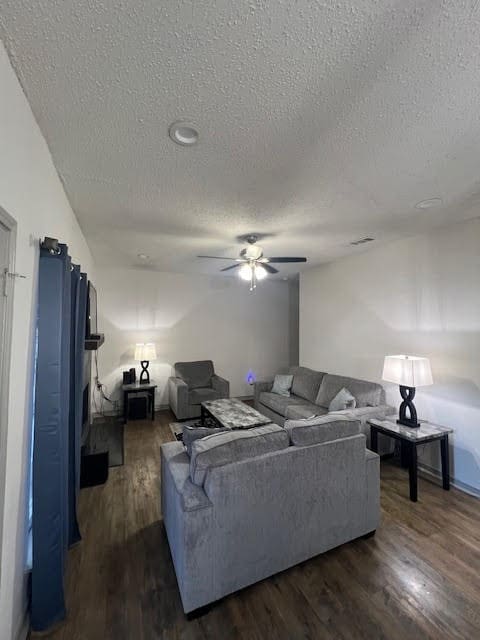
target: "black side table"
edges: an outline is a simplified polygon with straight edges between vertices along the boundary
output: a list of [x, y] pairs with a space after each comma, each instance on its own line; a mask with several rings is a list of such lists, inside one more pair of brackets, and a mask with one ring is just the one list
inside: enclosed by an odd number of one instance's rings
[[137, 381], [135, 383], [122, 385], [123, 397], [123, 420], [126, 424], [128, 416], [128, 404], [130, 395], [147, 393], [151, 409], [151, 420], [154, 421], [155, 391], [157, 387], [154, 381], [151, 381], [147, 384], [142, 384]]
[[421, 421], [421, 426], [417, 428], [412, 428], [401, 425], [392, 420], [383, 420], [369, 419], [371, 439], [371, 450], [378, 453], [378, 433], [389, 436], [401, 442], [402, 465], [409, 467], [410, 500], [417, 502], [417, 445], [421, 445], [435, 441], [439, 441], [441, 450], [442, 473], [443, 489], [450, 490], [448, 434], [453, 432], [453, 429]]

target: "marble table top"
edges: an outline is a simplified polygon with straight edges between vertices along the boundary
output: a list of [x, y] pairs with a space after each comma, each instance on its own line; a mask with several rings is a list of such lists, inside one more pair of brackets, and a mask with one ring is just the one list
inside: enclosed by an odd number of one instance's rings
[[414, 428], [398, 424], [395, 420], [387, 420], [371, 419], [367, 422], [373, 426], [381, 429], [386, 432], [390, 432], [408, 440], [418, 442], [438, 437], [439, 438], [445, 435], [453, 432], [453, 429], [439, 425], [420, 420], [420, 427]]
[[230, 429], [246, 429], [264, 425], [271, 423], [271, 419], [263, 415], [250, 406], [237, 399], [220, 399], [218, 400], [206, 401], [201, 404], [212, 417], [224, 427]]

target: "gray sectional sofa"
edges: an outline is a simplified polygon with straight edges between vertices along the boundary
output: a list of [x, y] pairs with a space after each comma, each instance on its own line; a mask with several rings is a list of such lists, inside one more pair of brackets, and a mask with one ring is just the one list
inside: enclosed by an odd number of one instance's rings
[[366, 449], [366, 438], [360, 431], [360, 422], [349, 417], [330, 414], [311, 421], [288, 421], [284, 428], [272, 423], [258, 428], [214, 434], [193, 442], [190, 457], [181, 442], [166, 443], [161, 448], [162, 488], [162, 513], [184, 610], [189, 613], [224, 596], [353, 539], [372, 534], [379, 524], [379, 456]]
[[369, 440], [369, 431], [367, 420], [371, 418], [382, 418], [396, 412], [395, 408], [386, 404], [384, 389], [380, 384], [363, 380], [320, 372], [304, 367], [292, 367], [286, 372], [293, 375], [293, 382], [290, 396], [288, 397], [272, 393], [273, 380], [254, 383], [254, 403], [257, 410], [277, 424], [281, 426], [289, 419], [299, 419], [328, 414], [328, 408], [331, 401], [342, 388], [347, 388], [356, 399], [356, 407], [352, 409], [346, 409], [335, 413], [360, 420], [361, 430]]

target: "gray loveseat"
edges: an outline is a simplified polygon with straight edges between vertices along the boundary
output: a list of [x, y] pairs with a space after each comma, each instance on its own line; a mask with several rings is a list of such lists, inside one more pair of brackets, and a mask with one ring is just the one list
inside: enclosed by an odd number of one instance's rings
[[[282, 396], [271, 392], [273, 380], [254, 383], [254, 403], [257, 410], [281, 426], [289, 419], [299, 419], [328, 414], [328, 408], [331, 401], [342, 388], [347, 388], [356, 400], [356, 408], [348, 409], [334, 413], [357, 419], [361, 422], [361, 429], [369, 442], [369, 428], [366, 420], [373, 418], [382, 418], [396, 412], [395, 408], [386, 404], [384, 389], [380, 384], [363, 380], [320, 372], [304, 367], [291, 367], [287, 373], [293, 374], [293, 382], [290, 397]], [[382, 442], [381, 453], [385, 452], [385, 445], [390, 449], [387, 443]]]
[[215, 374], [213, 362], [209, 360], [204, 361], [184, 362], [176, 362], [174, 366], [175, 375], [168, 379], [169, 406], [178, 420], [198, 417], [201, 413], [201, 405], [203, 401], [225, 398], [229, 398], [229, 381]]
[[366, 449], [365, 435], [361, 434], [359, 421], [339, 416], [328, 415], [317, 419], [316, 424], [288, 421], [285, 428], [272, 424], [252, 429], [219, 433], [193, 442], [190, 457], [181, 442], [166, 443], [161, 448], [162, 489], [162, 513], [184, 610], [187, 614], [220, 598], [353, 539], [373, 533], [379, 523], [379, 456]]

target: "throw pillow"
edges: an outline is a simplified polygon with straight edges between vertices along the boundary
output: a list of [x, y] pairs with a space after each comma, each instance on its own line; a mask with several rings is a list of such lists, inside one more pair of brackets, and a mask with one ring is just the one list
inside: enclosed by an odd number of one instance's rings
[[271, 392], [280, 395], [288, 397], [290, 396], [290, 390], [292, 386], [293, 380], [293, 375], [285, 375], [277, 374], [274, 379], [273, 386]]
[[341, 411], [347, 409], [352, 409], [356, 407], [356, 401], [355, 397], [351, 394], [349, 390], [344, 387], [337, 394], [331, 401], [329, 405], [329, 412], [337, 411]]
[[215, 428], [208, 427], [198, 426], [200, 427], [192, 426], [184, 426], [182, 434], [182, 441], [186, 449], [188, 455], [191, 456], [192, 446], [195, 441], [202, 438], [218, 433], [228, 430], [228, 429], [221, 427], [213, 427]]

